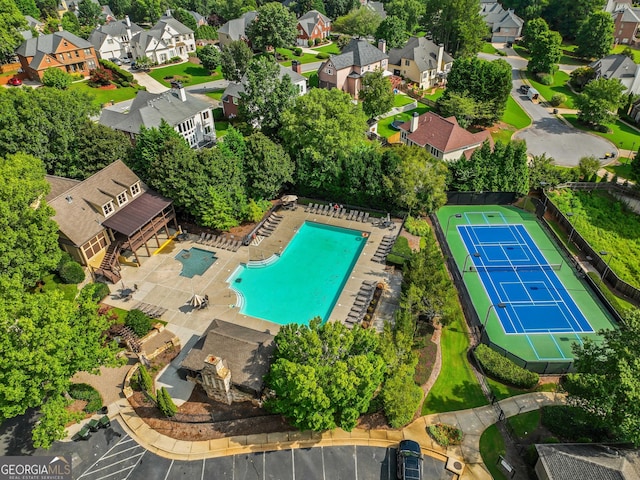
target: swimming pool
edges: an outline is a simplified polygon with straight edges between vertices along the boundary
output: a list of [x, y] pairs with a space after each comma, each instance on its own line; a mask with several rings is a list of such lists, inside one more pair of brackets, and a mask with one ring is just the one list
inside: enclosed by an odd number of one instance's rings
[[203, 275], [204, 273], [217, 259], [213, 253], [209, 251], [193, 247], [188, 250], [181, 250], [174, 258], [178, 260], [183, 265], [180, 275], [184, 277], [191, 278], [197, 275]]
[[367, 240], [362, 235], [362, 231], [348, 229], [311, 222], [305, 222], [294, 236], [280, 256], [271, 257], [263, 262], [253, 262], [247, 265], [240, 265], [228, 280], [230, 287], [237, 293], [239, 300], [240, 312], [246, 315], [270, 321], [282, 325], [292, 323], [308, 324], [309, 320], [317, 316], [327, 320]]

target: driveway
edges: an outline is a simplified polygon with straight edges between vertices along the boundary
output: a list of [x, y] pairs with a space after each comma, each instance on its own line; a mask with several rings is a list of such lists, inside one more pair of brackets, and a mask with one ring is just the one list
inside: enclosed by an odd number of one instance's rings
[[[525, 140], [527, 144], [527, 153], [537, 156], [544, 154], [554, 159], [556, 165], [567, 166], [576, 166], [582, 157], [593, 155], [600, 160], [603, 165], [610, 161], [604, 159], [604, 154], [608, 152], [615, 152], [617, 158], [618, 152], [614, 144], [601, 137], [576, 129], [551, 113], [552, 109], [541, 105], [532, 103], [527, 96], [519, 93], [518, 88], [525, 83], [522, 79], [521, 71], [526, 68], [527, 61], [516, 55], [502, 57], [480, 53], [478, 57], [490, 60], [501, 58], [508, 62], [512, 67], [513, 86], [511, 95], [532, 119], [532, 125], [527, 128], [516, 133], [513, 138]], [[570, 69], [576, 67], [562, 66]]]

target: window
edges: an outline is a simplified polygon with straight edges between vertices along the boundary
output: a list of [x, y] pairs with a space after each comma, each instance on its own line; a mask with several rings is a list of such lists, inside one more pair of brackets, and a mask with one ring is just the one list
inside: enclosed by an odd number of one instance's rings
[[96, 67], [95, 61], [93, 59], [89, 59], [87, 62], [88, 66], [90, 70], [95, 69]]
[[79, 58], [80, 56], [78, 49], [77, 51], [76, 49], [75, 54], [76, 58]]
[[91, 49], [87, 48], [85, 48], [84, 51], [85, 56], [90, 56], [91, 54]]
[[209, 118], [209, 114], [210, 115], [208, 110], [202, 113], [202, 118], [206, 120], [207, 119]]
[[117, 196], [118, 205], [121, 206], [127, 203], [128, 201], [128, 197], [126, 191], [123, 192]]
[[109, 45], [113, 44], [113, 39], [109, 38], [107, 40], [107, 44], [109, 44]]
[[107, 244], [104, 233], [102, 232], [81, 247], [88, 259], [90, 259], [104, 248], [105, 248]]
[[71, 52], [67, 52], [68, 58], [70, 59], [72, 58], [72, 54]]
[[232, 97], [233, 103], [234, 105], [238, 105], [238, 98], [236, 97]]
[[63, 44], [65, 47], [69, 45], [68, 44], [67, 41], [64, 41]]
[[133, 184], [130, 188], [131, 195], [134, 197], [138, 195], [140, 192], [140, 185], [138, 181], [137, 183]]
[[406, 58], [404, 62], [405, 66], [409, 66], [411, 65], [411, 61], [407, 59]]
[[112, 201], [111, 201], [104, 205], [103, 205], [102, 209], [105, 217], [107, 217], [113, 213], [114, 211], [114, 206]]
[[210, 134], [211, 130], [211, 128], [208, 124], [206, 127], [205, 125], [204, 133], [206, 134]]
[[325, 71], [328, 75], [332, 75], [332, 70], [330, 69], [326, 69]]

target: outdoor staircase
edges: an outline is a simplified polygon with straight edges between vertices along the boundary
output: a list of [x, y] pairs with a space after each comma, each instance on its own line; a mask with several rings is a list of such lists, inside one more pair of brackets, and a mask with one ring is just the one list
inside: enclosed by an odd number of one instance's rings
[[139, 338], [131, 328], [126, 326], [123, 326], [118, 333], [130, 349], [132, 351], [135, 353], [140, 353], [142, 349], [142, 345]]
[[119, 263], [118, 261], [118, 257], [120, 253], [121, 246], [121, 242], [117, 241], [110, 244], [107, 248], [107, 250], [99, 268], [95, 270], [95, 274], [104, 276], [104, 277], [114, 284], [121, 280]]

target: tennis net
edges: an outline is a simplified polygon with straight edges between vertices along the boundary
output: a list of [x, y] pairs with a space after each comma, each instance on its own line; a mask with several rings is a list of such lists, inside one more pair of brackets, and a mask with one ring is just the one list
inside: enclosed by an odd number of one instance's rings
[[470, 271], [486, 272], [497, 271], [513, 271], [517, 272], [526, 271], [560, 271], [562, 267], [562, 263], [557, 264], [531, 265], [487, 265], [479, 266], [473, 265], [470, 267]]

